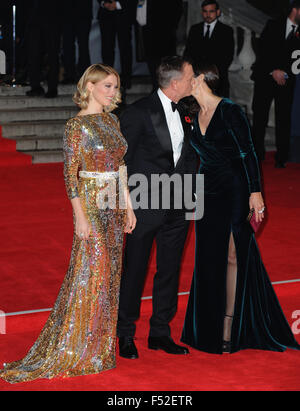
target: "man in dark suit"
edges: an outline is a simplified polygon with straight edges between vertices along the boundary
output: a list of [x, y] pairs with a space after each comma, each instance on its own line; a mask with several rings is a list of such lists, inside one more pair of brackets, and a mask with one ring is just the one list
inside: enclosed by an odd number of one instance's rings
[[102, 56], [103, 62], [113, 67], [115, 59], [115, 51], [116, 37], [117, 35], [120, 54], [121, 72], [121, 79], [122, 87], [126, 89], [131, 87], [132, 65], [132, 26], [135, 20], [137, 0], [121, 0], [117, 1], [113, 0], [98, 0], [100, 5], [98, 15], [101, 34]]
[[[164, 174], [170, 177], [175, 175], [196, 174], [197, 164], [197, 157], [189, 142], [190, 125], [184, 120], [184, 115], [175, 104], [183, 97], [190, 95], [192, 89], [193, 69], [191, 64], [181, 57], [165, 57], [158, 69], [158, 81], [161, 87], [149, 96], [129, 106], [121, 115], [121, 130], [128, 143], [128, 150], [125, 157], [129, 179], [134, 175], [143, 175], [149, 185], [143, 188], [149, 207], [135, 209], [137, 224], [133, 234], [127, 236], [121, 285], [118, 329], [120, 356], [131, 359], [138, 358], [138, 353], [134, 343], [135, 323], [139, 317], [141, 298], [150, 254], [154, 239], [156, 239], [157, 251], [157, 272], [154, 279], [153, 296], [153, 314], [151, 318], [148, 345], [149, 349], [160, 349], [173, 354], [185, 354], [189, 351], [184, 347], [178, 346], [171, 338], [169, 323], [176, 312], [180, 263], [189, 225], [185, 218], [186, 210], [182, 207], [165, 209], [159, 200], [156, 209], [151, 208], [152, 201], [161, 199], [167, 188], [163, 183], [157, 190], [150, 190], [152, 178]], [[175, 188], [171, 193], [171, 200], [175, 195]]]
[[[139, 0], [138, 7], [137, 22], [141, 31], [145, 56], [144, 56], [148, 66], [154, 88], [157, 88], [157, 83], [156, 70], [161, 60], [165, 56], [169, 56], [176, 55], [176, 47], [177, 43], [176, 32], [183, 10], [183, 0], [146, 0]], [[140, 9], [144, 9], [144, 15], [142, 19], [139, 18]]]
[[[63, 49], [64, 78], [62, 82], [63, 84], [76, 83], [83, 73], [90, 65], [89, 38], [93, 13], [93, 4], [92, 0], [64, 0], [61, 5], [63, 12], [63, 23], [62, 27]], [[76, 66], [75, 51], [75, 43], [76, 39], [78, 44], [78, 63]]]
[[264, 160], [265, 151], [264, 142], [266, 128], [268, 123], [269, 113], [272, 101], [275, 100], [276, 142], [275, 168], [284, 168], [289, 156], [289, 152], [291, 129], [291, 116], [295, 83], [295, 75], [292, 71], [292, 66], [293, 62], [292, 58], [293, 50], [300, 50], [300, 36], [299, 32], [300, 16], [300, 0], [293, 0], [289, 12], [288, 16], [277, 20], [272, 20], [268, 21], [260, 37], [258, 54], [256, 64], [255, 62], [252, 78], [255, 82], [253, 102], [253, 140], [259, 160]]
[[191, 57], [196, 63], [206, 61], [215, 64], [219, 70], [220, 78], [220, 85], [218, 90], [218, 94], [225, 97], [229, 97], [229, 93], [230, 89], [228, 77], [228, 70], [234, 58], [234, 36], [232, 28], [218, 21], [218, 19], [221, 13], [219, 5], [215, 0], [205, 0], [202, 4], [202, 15], [204, 20], [205, 21], [192, 26], [190, 30], [186, 44], [185, 55]]
[[[28, 49], [28, 72], [31, 89], [26, 94], [29, 96], [44, 96], [48, 98], [53, 98], [57, 96], [57, 92], [59, 69], [59, 50], [61, 34], [61, 19], [62, 15], [61, 8], [61, 2], [58, 0], [45, 1], [35, 0], [28, 0], [28, 19], [27, 23]], [[41, 79], [41, 66], [43, 54], [47, 54], [47, 63], [48, 67], [47, 80], [48, 90], [45, 95], [40, 83]]]

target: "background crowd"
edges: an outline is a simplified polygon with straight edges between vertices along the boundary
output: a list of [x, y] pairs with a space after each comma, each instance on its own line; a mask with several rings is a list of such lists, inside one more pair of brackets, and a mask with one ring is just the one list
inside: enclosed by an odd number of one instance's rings
[[[12, 50], [12, 4], [16, 5], [17, 13], [16, 70], [15, 77], [18, 84], [30, 84], [31, 88], [27, 93], [28, 96], [56, 97], [58, 84], [75, 84], [91, 62], [89, 44], [89, 38], [93, 19], [98, 20], [100, 33], [99, 44], [103, 62], [111, 66], [115, 65], [116, 50], [118, 44], [122, 90], [131, 88], [134, 54], [137, 62], [146, 62], [154, 89], [157, 87], [156, 76], [156, 69], [162, 57], [176, 54], [177, 40], [176, 36], [179, 23], [184, 13], [186, 2], [182, 0], [98, 0], [98, 10], [95, 15], [93, 0], [54, 0], [50, 1], [28, 0], [1, 0], [0, 9], [0, 46], [7, 54], [7, 71], [10, 75], [14, 69]], [[252, 79], [255, 83], [253, 105], [253, 137], [259, 159], [263, 161], [265, 154], [264, 141], [271, 103], [275, 99], [276, 123], [276, 143], [278, 155], [275, 166], [283, 169], [288, 158], [289, 140], [285, 135], [290, 133], [292, 108], [296, 79], [290, 68], [292, 64], [291, 50], [300, 49], [299, 24], [286, 26], [287, 17], [291, 0], [279, 0], [275, 2], [248, 0], [251, 4], [261, 9], [277, 20], [273, 25], [268, 23], [254, 47], [257, 53], [257, 60], [253, 68]], [[199, 7], [202, 11], [203, 21], [192, 26], [187, 34], [184, 51], [185, 55], [192, 58], [195, 63], [207, 61], [217, 65], [221, 79], [218, 94], [227, 97], [231, 96], [228, 71], [234, 57], [235, 47], [234, 32], [232, 28], [218, 21], [222, 11], [216, 1], [199, 1]], [[272, 77], [271, 73], [279, 68], [286, 75], [285, 84]], [[47, 83], [47, 91], [42, 87], [41, 82]], [[167, 26], [165, 16], [168, 16]]]

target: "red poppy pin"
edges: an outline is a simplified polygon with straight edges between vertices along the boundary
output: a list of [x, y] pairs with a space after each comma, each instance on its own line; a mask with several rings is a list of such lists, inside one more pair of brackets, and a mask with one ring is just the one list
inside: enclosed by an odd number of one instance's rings
[[298, 39], [300, 35], [298, 30], [295, 34], [295, 35]]
[[190, 117], [189, 116], [185, 116], [185, 120], [187, 124], [188, 123], [191, 124], [192, 122]]

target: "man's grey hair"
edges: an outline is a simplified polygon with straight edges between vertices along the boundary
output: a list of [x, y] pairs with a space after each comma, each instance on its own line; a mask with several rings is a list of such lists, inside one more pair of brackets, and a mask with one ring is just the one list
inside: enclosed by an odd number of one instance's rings
[[169, 56], [163, 58], [157, 70], [157, 76], [158, 84], [160, 88], [168, 88], [172, 80], [180, 79], [183, 74], [184, 65], [188, 63], [188, 64], [192, 64], [190, 60], [184, 57], [178, 56]]

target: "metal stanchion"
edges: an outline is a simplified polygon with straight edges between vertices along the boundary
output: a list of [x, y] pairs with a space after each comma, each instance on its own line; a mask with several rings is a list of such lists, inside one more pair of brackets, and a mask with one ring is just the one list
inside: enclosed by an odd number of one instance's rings
[[13, 44], [12, 63], [12, 79], [11, 84], [14, 88], [16, 85], [16, 6], [14, 3], [13, 8]]
[[13, 4], [12, 9], [12, 65], [10, 79], [5, 81], [3, 85], [10, 87], [16, 87], [21, 86], [17, 84], [16, 77], [16, 6], [17, 5]]

